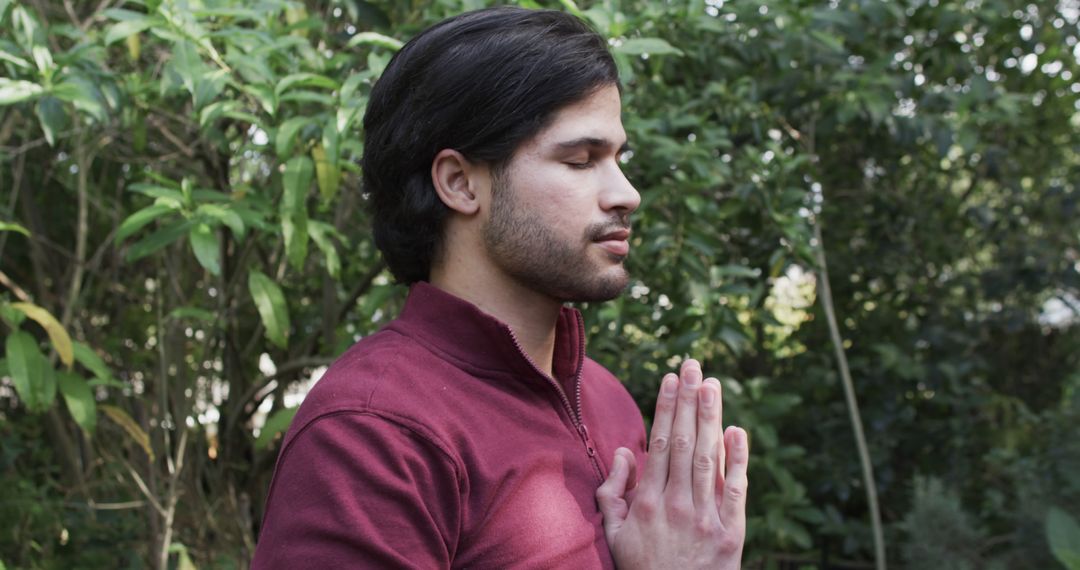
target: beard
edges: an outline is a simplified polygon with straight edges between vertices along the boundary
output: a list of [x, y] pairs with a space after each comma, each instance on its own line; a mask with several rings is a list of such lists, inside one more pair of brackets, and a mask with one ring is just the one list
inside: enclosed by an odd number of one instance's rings
[[615, 298], [625, 289], [629, 281], [629, 275], [622, 263], [623, 257], [606, 253], [614, 262], [599, 262], [589, 257], [591, 243], [612, 231], [629, 227], [628, 215], [615, 216], [610, 221], [589, 225], [579, 240], [560, 238], [551, 228], [518, 204], [513, 186], [497, 179], [493, 194], [491, 216], [483, 228], [483, 240], [488, 253], [501, 270], [523, 286], [563, 302], [599, 302]]

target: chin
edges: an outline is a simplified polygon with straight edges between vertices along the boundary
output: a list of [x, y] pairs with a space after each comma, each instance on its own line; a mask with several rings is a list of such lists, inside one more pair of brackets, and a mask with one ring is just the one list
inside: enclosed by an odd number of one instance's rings
[[611, 300], [622, 294], [629, 284], [629, 275], [621, 264], [617, 267], [602, 271], [587, 283], [576, 283], [566, 291], [566, 295], [560, 295], [565, 302], [602, 302]]

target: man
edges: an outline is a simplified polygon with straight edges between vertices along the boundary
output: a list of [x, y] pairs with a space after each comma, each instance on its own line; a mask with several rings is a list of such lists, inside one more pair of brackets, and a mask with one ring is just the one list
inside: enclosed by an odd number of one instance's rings
[[373, 89], [365, 118], [364, 184], [373, 208], [376, 242], [395, 276], [412, 287], [400, 318], [344, 353], [310, 392], [283, 442], [253, 567], [266, 568], [739, 568], [744, 533], [747, 443], [742, 429], [721, 430], [720, 385], [691, 360], [663, 379], [648, 455], [641, 415], [625, 389], [612, 375], [584, 355], [584, 328], [579, 314], [564, 302], [610, 300], [626, 287], [631, 215], [641, 197], [620, 171], [618, 157], [625, 148], [617, 70], [603, 40], [576, 18], [559, 12], [501, 8], [468, 13], [434, 25], [401, 48]]

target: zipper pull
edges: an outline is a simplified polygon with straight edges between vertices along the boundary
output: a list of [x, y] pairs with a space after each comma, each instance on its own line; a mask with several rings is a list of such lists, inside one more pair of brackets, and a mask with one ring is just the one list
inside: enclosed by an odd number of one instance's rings
[[595, 457], [596, 451], [593, 442], [589, 436], [587, 428], [584, 423], [581, 423], [578, 428], [578, 431], [586, 447], [587, 454], [591, 457]]

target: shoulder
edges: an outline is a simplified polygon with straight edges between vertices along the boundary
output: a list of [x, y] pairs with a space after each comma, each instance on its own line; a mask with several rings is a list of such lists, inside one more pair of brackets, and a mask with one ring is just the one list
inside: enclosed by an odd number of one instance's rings
[[310, 425], [323, 419], [336, 416], [359, 414], [386, 422], [409, 430], [441, 447], [439, 436], [430, 429], [429, 422], [423, 421], [423, 412], [437, 396], [433, 394], [441, 379], [449, 373], [448, 364], [419, 343], [390, 326], [358, 342], [333, 363], [306, 396], [283, 442], [283, 449]]

